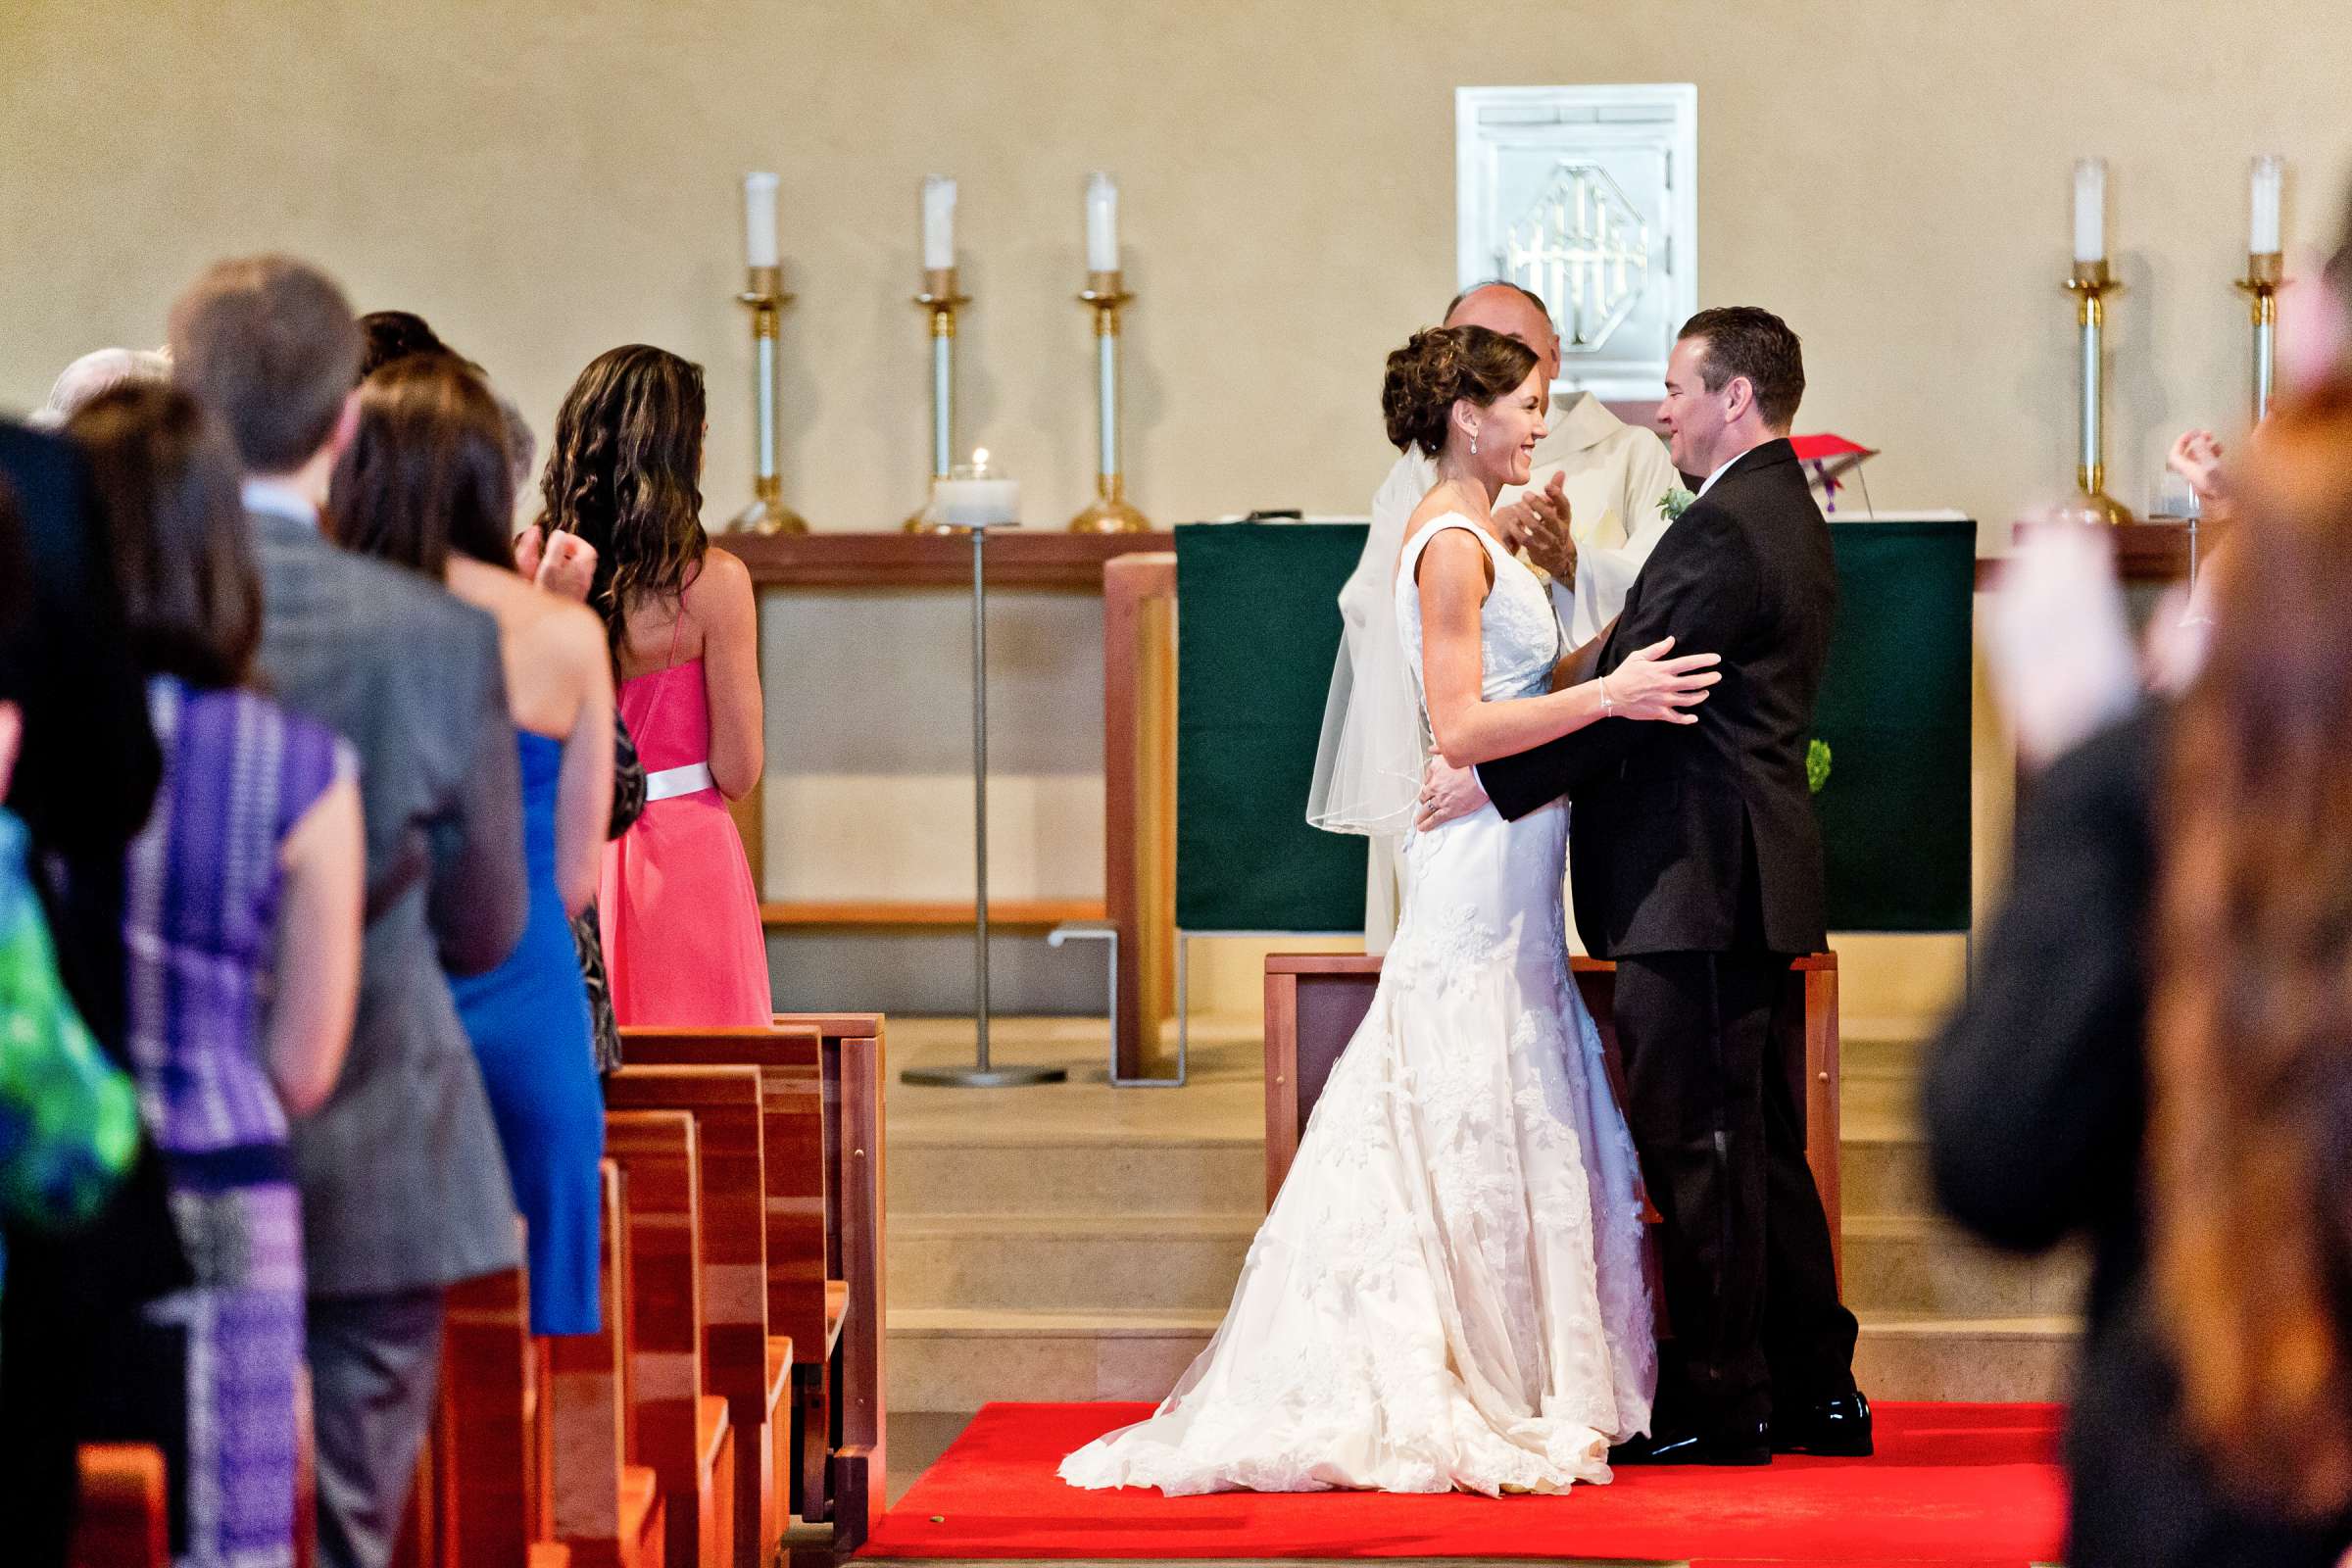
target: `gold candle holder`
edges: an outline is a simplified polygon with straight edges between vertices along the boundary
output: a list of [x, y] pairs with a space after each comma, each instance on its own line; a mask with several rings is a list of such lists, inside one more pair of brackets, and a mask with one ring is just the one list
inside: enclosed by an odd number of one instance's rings
[[805, 534], [809, 530], [805, 520], [784, 504], [777, 461], [777, 349], [780, 310], [794, 298], [782, 289], [780, 267], [751, 267], [747, 288], [736, 299], [751, 310], [756, 364], [755, 378], [756, 455], [753, 501], [731, 520], [730, 529], [764, 534]]
[[2252, 414], [2257, 423], [2268, 416], [2275, 391], [2277, 308], [2277, 294], [2283, 277], [2283, 253], [2249, 253], [2247, 274], [2233, 286], [2249, 297], [2252, 337]]
[[[959, 291], [956, 268], [926, 269], [922, 290], [912, 300], [929, 318], [932, 369], [933, 448], [931, 481], [948, 478], [954, 462], [954, 354], [958, 310], [970, 300]], [[950, 534], [960, 531], [932, 519], [927, 488], [925, 503], [904, 524], [906, 532]]]
[[1124, 289], [1122, 271], [1090, 271], [1087, 286], [1077, 298], [1094, 311], [1098, 366], [1099, 450], [1096, 499], [1072, 519], [1069, 531], [1081, 533], [1134, 533], [1150, 531], [1150, 521], [1124, 498], [1119, 447], [1118, 399], [1118, 347], [1121, 307], [1134, 297]]
[[2112, 525], [2132, 522], [2132, 512], [2104, 492], [2103, 436], [2103, 297], [2120, 286], [2113, 280], [2106, 258], [2089, 262], [2076, 261], [2065, 288], [2077, 296], [2081, 361], [2081, 449], [2078, 471], [2079, 505], [2096, 520]]

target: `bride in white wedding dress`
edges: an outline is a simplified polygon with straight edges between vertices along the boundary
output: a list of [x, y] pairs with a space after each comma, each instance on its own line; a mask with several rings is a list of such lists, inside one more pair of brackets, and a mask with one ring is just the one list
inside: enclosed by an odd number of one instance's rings
[[[1368, 1015], [1332, 1072], [1281, 1193], [1251, 1246], [1222, 1328], [1153, 1415], [1068, 1455], [1059, 1474], [1080, 1488], [1157, 1487], [1169, 1495], [1221, 1490], [1546, 1493], [1607, 1478], [1610, 1444], [1647, 1431], [1656, 1368], [1652, 1311], [1643, 1271], [1641, 1187], [1634, 1148], [1606, 1078], [1600, 1040], [1569, 975], [1561, 897], [1568, 807], [1558, 802], [1512, 824], [1489, 807], [1407, 841], [1404, 909]], [[1653, 645], [1602, 681], [1589, 678], [1597, 644], [1569, 653], [1547, 593], [1493, 533], [1490, 506], [1501, 485], [1525, 482], [1547, 392], [1525, 346], [1478, 326], [1423, 331], [1390, 358], [1383, 399], [1391, 440], [1438, 454], [1439, 481], [1409, 522], [1396, 581], [1397, 620], [1428, 738], [1457, 766], [1516, 753], [1604, 718], [1691, 722], [1716, 660]]]

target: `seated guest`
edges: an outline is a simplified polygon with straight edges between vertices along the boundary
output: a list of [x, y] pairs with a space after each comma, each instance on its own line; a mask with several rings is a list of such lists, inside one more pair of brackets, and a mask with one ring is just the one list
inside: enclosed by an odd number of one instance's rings
[[262, 599], [240, 497], [239, 462], [224, 430], [182, 388], [125, 383], [86, 403], [66, 428], [83, 447], [113, 546], [132, 651], [148, 676], [150, 715], [166, 763], [154, 812], [127, 857], [125, 911], [131, 1056], [148, 1132], [164, 1152], [176, 1221], [197, 1278], [111, 1334], [114, 1368], [95, 1399], [106, 1438], [157, 1444], [169, 1460], [172, 1551], [182, 1563], [286, 1562], [293, 1548], [298, 1381], [303, 1354], [302, 1229], [287, 1143], [289, 1123], [323, 1103], [343, 1064], [359, 981], [363, 853], [360, 801], [351, 750], [330, 731], [247, 689], [261, 630]]
[[244, 463], [244, 500], [264, 584], [259, 674], [278, 701], [341, 733], [357, 751], [367, 848], [367, 920], [358, 1009], [347, 1062], [326, 1103], [293, 1130], [305, 1240], [308, 1351], [313, 1372], [320, 1562], [331, 1568], [381, 1568], [392, 1552], [437, 1384], [445, 1287], [519, 1263], [513, 1199], [479, 1073], [443, 975], [486, 973], [512, 953], [527, 915], [517, 769], [495, 619], [413, 573], [337, 550], [318, 529], [330, 472], [356, 422], [360, 331], [341, 290], [316, 270], [280, 256], [219, 263], [182, 294], [170, 316], [175, 377], [221, 416]]
[[726, 801], [743, 797], [759, 781], [763, 747], [755, 601], [748, 571], [738, 558], [710, 546], [699, 516], [706, 399], [701, 368], [659, 348], [633, 344], [608, 352], [584, 369], [561, 409], [542, 487], [547, 534], [577, 533], [597, 552], [591, 605], [602, 615], [617, 672], [621, 713], [649, 771], [649, 803], [641, 818], [607, 852], [599, 903], [613, 1006], [620, 1025], [759, 1026], [772, 1018], [772, 1003], [755, 883]]
[[[125, 1068], [122, 888], [123, 850], [148, 817], [160, 766], [139, 676], [128, 652], [102, 533], [89, 507], [79, 457], [66, 440], [0, 421], [0, 481], [12, 489], [27, 569], [12, 580], [30, 591], [14, 623], [0, 626], [0, 685], [22, 713], [22, 741], [4, 799], [28, 834], [27, 858], [46, 873], [34, 878], [68, 997], [112, 1063]], [[0, 1314], [0, 1520], [7, 1521], [9, 1560], [35, 1568], [64, 1563], [69, 1548], [83, 1394], [98, 1378], [96, 1323], [185, 1284], [189, 1276], [172, 1222], [161, 1160], [142, 1139], [138, 1160], [96, 1220], [65, 1236], [4, 1220], [10, 1278]]]
[[[132, 1084], [103, 1056], [65, 991], [26, 863], [26, 833], [17, 817], [0, 808], [0, 1012], [15, 1033], [0, 1049], [0, 1214], [9, 1224], [63, 1231], [91, 1219], [112, 1194], [140, 1146]], [[7, 486], [0, 482], [0, 630], [15, 626], [27, 612], [27, 570], [21, 532]], [[0, 665], [0, 798], [5, 796], [22, 736], [22, 710]], [[6, 1252], [0, 1246], [0, 1294], [6, 1289]]]
[[59, 428], [86, 403], [103, 392], [126, 382], [160, 382], [170, 380], [172, 367], [167, 356], [157, 351], [110, 347], [92, 351], [71, 363], [56, 380], [43, 407], [32, 414], [27, 421], [37, 428]]
[[1931, 1054], [1924, 1100], [1936, 1191], [1951, 1214], [1993, 1243], [2034, 1251], [2086, 1234], [2094, 1251], [2083, 1356], [2069, 1437], [2073, 1568], [2335, 1564], [2352, 1543], [2352, 390], [2333, 388], [2282, 408], [2252, 439], [2230, 478], [2241, 547], [2218, 581], [2210, 659], [2174, 710], [2154, 706], [2057, 760], [2029, 796], [2017, 829], [2016, 879], [1970, 997]]
[[454, 982], [453, 991], [483, 1075], [526, 1234], [533, 1334], [589, 1334], [597, 1330], [603, 1119], [586, 992], [567, 922], [594, 893], [611, 808], [613, 773], [612, 695], [601, 625], [587, 610], [535, 587], [515, 570], [508, 534], [514, 492], [503, 417], [488, 387], [454, 355], [426, 354], [400, 358], [363, 382], [358, 428], [334, 471], [326, 510], [338, 545], [444, 580], [456, 595], [498, 621], [518, 765], [531, 912], [520, 944], [498, 969]]

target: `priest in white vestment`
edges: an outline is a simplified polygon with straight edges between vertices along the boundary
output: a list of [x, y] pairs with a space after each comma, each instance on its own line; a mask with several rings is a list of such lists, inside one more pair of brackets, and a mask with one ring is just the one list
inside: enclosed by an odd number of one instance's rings
[[[1366, 951], [1385, 954], [1401, 903], [1402, 851], [1426, 755], [1394, 619], [1393, 585], [1405, 521], [1436, 481], [1434, 462], [1416, 448], [1399, 457], [1374, 498], [1365, 552], [1339, 596], [1346, 633], [1329, 703], [1308, 817], [1317, 827], [1368, 836]], [[1681, 483], [1662, 439], [1621, 421], [1591, 393], [1579, 391], [1551, 408], [1527, 487], [1503, 490], [1494, 519], [1548, 578], [1552, 597], [1572, 646], [1592, 640], [1618, 614], [1633, 580], [1669, 524], [1660, 502]], [[1481, 325], [1518, 339], [1539, 354], [1547, 382], [1558, 376], [1557, 334], [1542, 300], [1510, 283], [1475, 287], [1454, 300], [1444, 325]], [[1557, 538], [1562, 520], [1574, 550], [1562, 549]]]

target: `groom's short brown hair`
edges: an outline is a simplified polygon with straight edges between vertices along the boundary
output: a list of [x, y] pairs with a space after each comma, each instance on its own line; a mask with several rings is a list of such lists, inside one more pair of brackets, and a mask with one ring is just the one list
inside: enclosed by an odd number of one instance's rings
[[1708, 392], [1718, 392], [1735, 376], [1748, 379], [1758, 411], [1767, 425], [1777, 431], [1789, 428], [1805, 388], [1800, 340], [1782, 318], [1758, 307], [1737, 306], [1705, 310], [1693, 316], [1682, 326], [1677, 339], [1700, 338], [1705, 346], [1700, 379]]

